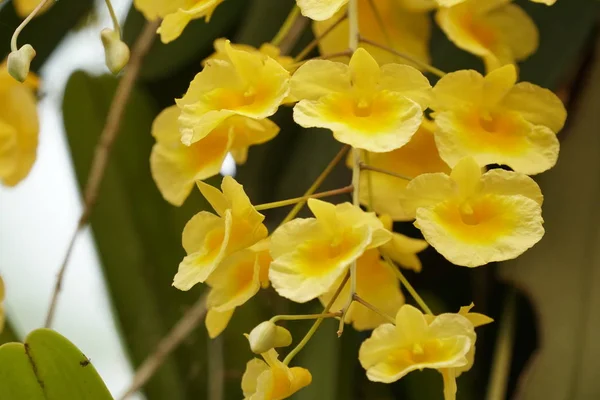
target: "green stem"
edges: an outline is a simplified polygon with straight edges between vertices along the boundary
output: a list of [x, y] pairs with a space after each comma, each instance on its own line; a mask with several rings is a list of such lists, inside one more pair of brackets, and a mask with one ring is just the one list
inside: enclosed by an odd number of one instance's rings
[[11, 51], [18, 51], [17, 41], [19, 36], [21, 32], [28, 24], [50, 0], [42, 0], [35, 8], [16, 29], [11, 39]]
[[300, 9], [296, 4], [288, 15], [286, 19], [278, 32], [271, 42], [275, 46], [279, 46], [291, 30], [297, 18], [301, 16]]
[[433, 315], [433, 313], [422, 298], [417, 292], [400, 270], [393, 260], [390, 259], [388, 255], [383, 254], [383, 257], [388, 264], [392, 267], [397, 277], [409, 293], [417, 303], [421, 307], [423, 311], [430, 315]]
[[324, 313], [317, 314], [295, 315], [279, 315], [272, 317], [270, 321], [274, 323], [284, 320], [286, 321], [305, 320], [315, 319], [322, 318], [332, 318], [341, 316], [339, 312], [329, 313]]
[[258, 211], [272, 209], [296, 204], [300, 202], [305, 202], [311, 198], [316, 199], [328, 197], [342, 194], [349, 193], [353, 191], [353, 186], [347, 186], [345, 187], [328, 191], [300, 197], [279, 201], [257, 205], [254, 207]]
[[120, 40], [121, 38], [121, 29], [119, 24], [118, 19], [114, 10], [111, 0], [105, 0], [106, 5], [113, 23], [114, 29], [114, 31], [118, 33], [119, 37]]
[[386, 319], [389, 322], [395, 325], [395, 319], [388, 315], [383, 312], [376, 307], [372, 304], [363, 299], [359, 296], [355, 294], [353, 297], [353, 300], [361, 304], [372, 311]]
[[[288, 365], [293, 359], [305, 346], [316, 332], [321, 324], [325, 318], [321, 317], [315, 321], [310, 329], [307, 333], [294, 349], [289, 353], [283, 361], [284, 365]], [[347, 274], [342, 281], [331, 299], [325, 307], [322, 314], [327, 314], [339, 296], [349, 278], [349, 274]]]

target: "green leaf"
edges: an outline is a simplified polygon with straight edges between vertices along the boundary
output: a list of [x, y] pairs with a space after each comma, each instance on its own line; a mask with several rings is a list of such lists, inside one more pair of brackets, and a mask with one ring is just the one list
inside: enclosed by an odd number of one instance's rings
[[582, 400], [599, 398], [598, 372], [600, 368], [599, 348], [597, 338], [600, 327], [600, 216], [598, 209], [600, 198], [600, 138], [596, 128], [599, 122], [597, 106], [600, 101], [600, 63], [596, 60], [590, 67], [591, 74], [581, 85], [583, 89], [578, 95], [577, 108], [571, 111], [568, 125], [559, 137], [563, 138], [558, 166], [537, 178], [545, 197], [543, 211], [546, 233], [542, 241], [517, 259], [503, 264], [500, 269], [502, 277], [513, 283], [527, 295], [537, 315], [539, 347], [527, 366], [519, 384], [517, 396], [520, 400]]
[[17, 343], [9, 343], [0, 347], [0, 399], [28, 399], [62, 400], [66, 399], [87, 400], [113, 400], [111, 395], [89, 359], [74, 345], [68, 340], [56, 332], [48, 329], [39, 329], [30, 333], [25, 340], [25, 344]]
[[[43, 64], [69, 31], [89, 12], [94, 4], [94, 0], [61, 0], [54, 3], [50, 10], [31, 21], [19, 36], [18, 46], [29, 43], [36, 49], [36, 55], [31, 66], [33, 71], [38, 71]], [[14, 31], [22, 21], [16, 14], [12, 1], [4, 3], [0, 12], [0, 20], [2, 24], [0, 31], [0, 47], [3, 59], [9, 54], [11, 37]]]
[[[228, 36], [227, 34], [239, 21], [246, 8], [247, 0], [227, 0], [217, 8], [209, 23], [204, 22], [204, 20], [193, 20], [178, 39], [168, 44], [163, 44], [157, 37], [146, 57], [140, 73], [141, 79], [154, 80], [161, 79], [176, 73], [182, 68], [197, 59], [198, 63], [198, 70], [200, 70], [199, 58], [206, 54], [212, 53], [213, 41], [219, 37]], [[146, 22], [144, 16], [132, 6], [124, 24], [123, 33], [124, 41], [131, 46], [142, 29]]]
[[[127, 106], [118, 138], [115, 144], [100, 191], [97, 204], [91, 218], [91, 224], [111, 297], [132, 362], [136, 368], [155, 349], [158, 343], [200, 295], [199, 288], [184, 293], [172, 287], [171, 283], [179, 263], [185, 254], [181, 246], [181, 234], [184, 225], [194, 214], [208, 206], [196, 190], [181, 209], [170, 206], [160, 195], [150, 175], [149, 158], [153, 140], [150, 134], [152, 121], [157, 111], [144, 91], [135, 89]], [[79, 184], [85, 186], [94, 152], [118, 80], [110, 76], [92, 77], [83, 72], [75, 72], [67, 84], [63, 104], [64, 122]], [[161, 367], [145, 388], [147, 399], [165, 399], [203, 398], [206, 394], [206, 335], [204, 327], [199, 327]]]

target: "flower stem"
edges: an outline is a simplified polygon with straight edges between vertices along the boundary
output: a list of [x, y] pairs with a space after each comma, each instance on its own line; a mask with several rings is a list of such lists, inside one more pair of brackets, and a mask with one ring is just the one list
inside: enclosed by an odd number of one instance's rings
[[[349, 149], [350, 147], [346, 145], [344, 146], [326, 167], [313, 183], [309, 189], [305, 192], [304, 196], [309, 196], [313, 194], [320, 186], [333, 170], [337, 164], [341, 161]], [[300, 211], [304, 205], [305, 205], [306, 201], [301, 201], [290, 211], [281, 224], [282, 225], [292, 220]]]
[[280, 29], [275, 36], [271, 42], [275, 46], [279, 46], [288, 34], [294, 25], [297, 18], [302, 17], [300, 12], [300, 8], [295, 4]]
[[[313, 324], [313, 325], [307, 333], [294, 349], [289, 353], [283, 361], [284, 365], [288, 365], [292, 360], [305, 346], [316, 332], [324, 319], [323, 317], [319, 317]], [[326, 306], [324, 307], [323, 314], [327, 314], [339, 296], [349, 278], [349, 274], [346, 274], [333, 296]]]
[[386, 319], [389, 322], [395, 325], [395, 319], [380, 310], [372, 304], [363, 299], [359, 296], [356, 294], [353, 296], [353, 300], [361, 304], [372, 311]]
[[431, 65], [421, 61], [407, 54], [403, 53], [391, 48], [366, 38], [360, 36], [360, 42], [368, 44], [390, 53], [406, 60], [435, 75], [442, 77], [447, 74], [443, 71]]
[[11, 39], [11, 51], [18, 51], [17, 41], [19, 36], [21, 32], [29, 23], [39, 12], [50, 0], [42, 0], [17, 28], [16, 28]]
[[115, 32], [119, 35], [119, 39], [121, 38], [121, 34], [122, 34], [118, 19], [114, 10], [114, 8], [111, 2], [111, 0], [105, 0], [106, 5], [113, 23], [114, 29]]
[[359, 45], [360, 36], [359, 25], [358, 0], [349, 0], [348, 7], [349, 31], [349, 47], [352, 51], [356, 51]]
[[410, 283], [403, 274], [393, 260], [390, 259], [388, 255], [383, 254], [383, 257], [388, 264], [392, 267], [397, 277], [409, 293], [414, 299], [421, 308], [425, 312], [430, 315], [433, 315], [432, 311]]
[[409, 181], [414, 179], [405, 175], [384, 169], [370, 165], [361, 162], [359, 166], [361, 170], [366, 170], [380, 173], [392, 176], [401, 179]]
[[294, 315], [277, 315], [271, 318], [271, 322], [275, 323], [283, 320], [287, 321], [304, 320], [316, 319], [323, 318], [323, 319], [328, 318], [340, 317], [341, 316], [340, 312], [326, 312], [318, 314]]
[[319, 35], [312, 40], [294, 59], [294, 62], [298, 62], [304, 59], [320, 42], [323, 39], [328, 35], [342, 22], [347, 19], [347, 14], [345, 14], [341, 17]]
[[353, 192], [353, 186], [351, 185], [341, 188], [337, 189], [314, 194], [285, 200], [268, 203], [257, 205], [255, 207], [256, 210], [259, 211], [277, 208], [296, 204], [300, 202], [305, 202], [312, 198], [316, 199], [328, 197]]

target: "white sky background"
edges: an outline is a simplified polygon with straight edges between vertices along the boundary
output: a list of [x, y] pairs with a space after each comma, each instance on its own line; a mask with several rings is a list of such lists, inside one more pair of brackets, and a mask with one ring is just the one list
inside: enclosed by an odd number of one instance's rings
[[[46, 64], [41, 72], [43, 100], [38, 104], [41, 129], [37, 160], [29, 176], [15, 188], [5, 188], [0, 185], [0, 272], [6, 284], [6, 305], [8, 317], [20, 336], [43, 325], [56, 274], [81, 210], [80, 198], [63, 127], [61, 105], [64, 87], [69, 76], [76, 69], [85, 69], [94, 73], [106, 72], [103, 50], [99, 37], [100, 28], [112, 26], [103, 1], [98, 1], [98, 20], [92, 25], [69, 36]], [[112, 393], [117, 397], [128, 386], [132, 377], [132, 370], [126, 357], [112, 315], [91, 232], [87, 229], [77, 242], [65, 279], [55, 319], [54, 328], [73, 342], [90, 358]], [[119, 16], [125, 16], [132, 0], [112, 0]]]

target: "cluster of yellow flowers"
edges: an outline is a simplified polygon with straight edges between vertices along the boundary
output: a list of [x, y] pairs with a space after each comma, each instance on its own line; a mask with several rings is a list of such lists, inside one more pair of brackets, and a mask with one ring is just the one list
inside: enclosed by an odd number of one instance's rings
[[[284, 399], [312, 382], [309, 370], [287, 366], [303, 346], [302, 342], [281, 362], [275, 349], [292, 344], [290, 332], [275, 323], [281, 320], [307, 319], [340, 318], [340, 335], [345, 323], [359, 330], [374, 330], [362, 345], [358, 357], [371, 381], [392, 383], [415, 369], [434, 368], [443, 375], [445, 400], [456, 399], [456, 377], [473, 366], [477, 327], [493, 321], [485, 315], [470, 312], [472, 305], [453, 313], [433, 315], [397, 267], [421, 271], [417, 254], [430, 245], [455, 265], [473, 267], [517, 257], [538, 242], [544, 234], [541, 190], [529, 176], [543, 172], [555, 165], [560, 147], [556, 136], [567, 118], [564, 106], [551, 91], [518, 80], [514, 63], [529, 56], [537, 47], [538, 35], [534, 23], [519, 7], [506, 0], [296, 0], [302, 15], [311, 18], [323, 57], [307, 60], [282, 56], [277, 47], [266, 43], [259, 49], [219, 39], [215, 43], [215, 54], [208, 58], [183, 97], [157, 117], [152, 130], [157, 142], [150, 158], [153, 177], [165, 199], [175, 205], [182, 205], [196, 183], [217, 214], [202, 211], [191, 219], [183, 231], [183, 245], [187, 253], [174, 279], [174, 286], [184, 291], [201, 282], [210, 287], [206, 325], [212, 338], [224, 331], [234, 311], [270, 283], [281, 297], [300, 303], [318, 299], [325, 307], [322, 314], [305, 316], [277, 316], [260, 324], [247, 336], [252, 350], [263, 357], [249, 362], [241, 384], [246, 399]], [[354, 149], [347, 163], [353, 170], [354, 203], [334, 204], [306, 196], [294, 202], [306, 201], [315, 217], [290, 219], [269, 235], [260, 214], [233, 177], [224, 177], [221, 191], [201, 181], [216, 174], [228, 152], [239, 163], [245, 163], [249, 146], [261, 144], [275, 137], [280, 129], [269, 119], [281, 105], [293, 105], [293, 118], [300, 126], [326, 128], [338, 141]], [[428, 65], [429, 20], [426, 13], [435, 9], [437, 24], [457, 46], [483, 58], [488, 73], [484, 76], [470, 69], [444, 74], [433, 87], [419, 69], [440, 71]], [[138, 0], [134, 2], [148, 18], [164, 17], [159, 33], [165, 43], [176, 38], [192, 18], [209, 18], [221, 0], [162, 2]], [[392, 221], [413, 221], [426, 240], [412, 238], [392, 232]], [[406, 304], [400, 284], [409, 290], [424, 312]], [[348, 50], [351, 35], [357, 35], [360, 46]], [[263, 209], [295, 203], [283, 201], [257, 207]], [[511, 168], [485, 170], [494, 163]], [[402, 50], [414, 57], [403, 61]]]

